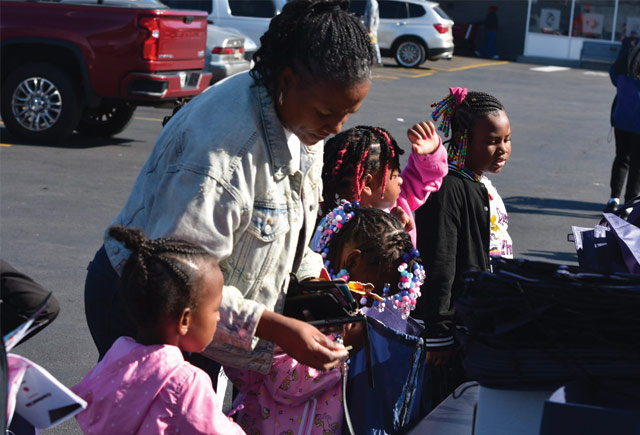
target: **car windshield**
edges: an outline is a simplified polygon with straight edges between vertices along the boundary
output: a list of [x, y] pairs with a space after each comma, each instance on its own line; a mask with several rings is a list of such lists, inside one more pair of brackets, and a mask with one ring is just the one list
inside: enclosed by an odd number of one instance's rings
[[433, 9], [440, 17], [446, 20], [451, 20], [444, 10], [442, 10], [439, 6], [435, 6]]
[[205, 11], [211, 14], [212, 10], [212, 0], [162, 0], [162, 2], [169, 7], [174, 9], [193, 10], [198, 10]]

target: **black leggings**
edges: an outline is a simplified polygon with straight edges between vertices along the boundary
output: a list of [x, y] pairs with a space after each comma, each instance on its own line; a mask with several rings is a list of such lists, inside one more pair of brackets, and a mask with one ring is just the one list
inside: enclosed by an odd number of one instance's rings
[[626, 188], [624, 198], [625, 202], [635, 198], [640, 192], [640, 135], [625, 131], [615, 128], [616, 155], [613, 164], [612, 168], [610, 185], [611, 189], [611, 198], [620, 198], [622, 193], [623, 188], [626, 178]]

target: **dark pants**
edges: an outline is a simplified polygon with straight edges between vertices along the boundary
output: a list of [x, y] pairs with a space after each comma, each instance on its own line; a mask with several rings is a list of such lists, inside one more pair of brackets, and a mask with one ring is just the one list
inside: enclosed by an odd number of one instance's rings
[[624, 198], [625, 202], [635, 198], [640, 192], [640, 135], [628, 132], [614, 128], [616, 147], [616, 155], [613, 163], [610, 184], [612, 198], [620, 198], [626, 178], [626, 188]]
[[[110, 263], [103, 245], [98, 251], [88, 267], [88, 272], [85, 284], [85, 312], [90, 332], [99, 352], [99, 359], [103, 358], [114, 342], [121, 336], [136, 338], [136, 327], [126, 311], [125, 304], [121, 297], [121, 282], [119, 276]], [[215, 389], [220, 364], [198, 354], [185, 353], [185, 358], [194, 365], [202, 369], [210, 375]]]
[[119, 276], [110, 263], [103, 245], [98, 251], [88, 267], [88, 272], [85, 284], [85, 312], [90, 332], [99, 352], [99, 359], [103, 358], [106, 353], [119, 336], [136, 337], [136, 327], [127, 314], [121, 296], [121, 282]]

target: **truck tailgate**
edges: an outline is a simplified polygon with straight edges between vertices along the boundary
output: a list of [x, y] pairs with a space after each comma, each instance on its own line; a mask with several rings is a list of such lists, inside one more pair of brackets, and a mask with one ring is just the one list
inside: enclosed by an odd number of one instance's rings
[[188, 11], [158, 11], [159, 27], [159, 33], [158, 60], [191, 60], [204, 58], [204, 48], [206, 45], [207, 17], [191, 15]]

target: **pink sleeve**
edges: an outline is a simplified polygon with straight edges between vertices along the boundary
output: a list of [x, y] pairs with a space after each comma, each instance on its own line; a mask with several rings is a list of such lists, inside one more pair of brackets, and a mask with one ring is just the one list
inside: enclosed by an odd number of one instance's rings
[[408, 163], [401, 175], [403, 182], [397, 204], [404, 209], [407, 213], [411, 213], [424, 204], [430, 193], [437, 191], [441, 186], [443, 177], [448, 173], [448, 168], [447, 153], [440, 138], [440, 145], [434, 153], [423, 156], [417, 156], [412, 153], [409, 157]]
[[238, 435], [245, 434], [241, 427], [223, 413], [218, 403], [217, 396], [212, 386], [210, 377], [200, 369], [194, 371], [185, 383], [179, 396], [177, 405], [180, 415], [175, 417], [175, 425], [176, 433], [203, 434]]

